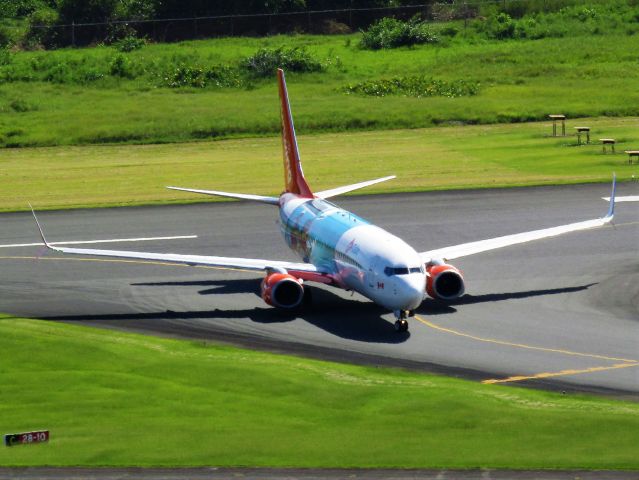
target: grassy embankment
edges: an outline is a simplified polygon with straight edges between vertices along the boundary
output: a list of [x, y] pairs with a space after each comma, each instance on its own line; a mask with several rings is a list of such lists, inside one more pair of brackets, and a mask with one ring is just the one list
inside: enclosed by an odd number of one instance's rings
[[[0, 179], [4, 187], [0, 211], [23, 209], [29, 199], [42, 208], [123, 205], [188, 201], [192, 196], [163, 190], [162, 185], [175, 184], [276, 194], [281, 184], [278, 103], [274, 79], [253, 79], [237, 87], [169, 88], [176, 72], [205, 70], [214, 65], [233, 68], [260, 48], [304, 46], [310, 55], [324, 64], [323, 72], [288, 75], [289, 85], [298, 134], [326, 133], [299, 139], [311, 183], [317, 189], [395, 172], [400, 179], [366, 190], [371, 193], [430, 189], [598, 181], [608, 180], [611, 170], [618, 169], [622, 180], [631, 176], [632, 168], [621, 167], [623, 155], [599, 156], [598, 147], [568, 148], [574, 139], [547, 139], [550, 127], [545, 124], [498, 125], [489, 127], [463, 126], [544, 119], [548, 113], [565, 113], [571, 118], [606, 114], [610, 118], [575, 120], [567, 128], [586, 121], [593, 128], [592, 137], [615, 136], [620, 150], [637, 147], [636, 119], [621, 119], [625, 115], [639, 115], [639, 90], [632, 87], [637, 82], [636, 54], [639, 44], [637, 17], [627, 7], [622, 16], [598, 4], [596, 8], [576, 7], [567, 14], [552, 14], [521, 20], [532, 35], [548, 27], [550, 38], [494, 40], [464, 31], [451, 38], [442, 35], [440, 44], [368, 52], [357, 47], [360, 36], [279, 36], [260, 39], [242, 38], [150, 45], [126, 54], [110, 47], [0, 54], [0, 146], [15, 147], [120, 143], [162, 144], [145, 147], [0, 149]], [[372, 97], [342, 93], [346, 84], [405, 75], [428, 75], [440, 80], [480, 82], [477, 96], [416, 98], [401, 96]], [[252, 140], [165, 146], [163, 143], [251, 136]], [[449, 129], [383, 131], [451, 124]], [[456, 24], [439, 25], [440, 32]], [[376, 132], [356, 134], [363, 129]]]
[[[611, 136], [617, 139], [617, 154], [603, 154], [599, 144], [577, 147], [575, 137], [549, 137], [552, 127], [548, 122], [510, 125], [495, 125], [314, 135], [298, 137], [306, 174], [312, 187], [319, 190], [395, 173], [399, 178], [361, 191], [367, 193], [446, 189], [609, 181], [614, 170], [622, 181], [639, 174], [636, 164], [629, 166], [623, 149], [639, 147], [639, 118], [600, 118], [579, 120], [591, 127], [593, 140]], [[167, 190], [166, 185], [278, 195], [283, 185], [280, 139], [276, 137], [208, 142], [134, 146], [94, 146], [10, 149], [2, 152], [0, 211], [25, 210], [29, 201], [40, 209], [204, 201], [211, 198]], [[570, 121], [567, 130], [571, 131], [578, 121]]]
[[51, 442], [45, 445], [0, 449], [0, 465], [216, 465], [356, 467], [535, 468], [639, 468], [639, 408], [637, 404], [601, 398], [501, 387], [389, 369], [365, 368], [235, 349], [198, 342], [170, 340], [4, 316], [0, 318], [0, 334], [2, 401], [0, 408], [2, 433], [41, 428], [51, 429]]
[[[325, 72], [288, 75], [296, 123], [300, 133], [429, 127], [449, 123], [468, 124], [540, 120], [550, 113], [564, 113], [570, 117], [639, 115], [638, 71], [636, 65], [639, 35], [628, 35], [622, 26], [612, 30], [602, 24], [599, 33], [533, 40], [469, 40], [455, 37], [439, 44], [370, 52], [357, 47], [359, 36], [279, 36], [267, 38], [237, 38], [150, 45], [129, 53], [119, 53], [112, 47], [13, 53], [0, 68], [0, 145], [16, 147], [108, 143], [158, 143], [244, 136], [276, 135], [279, 128], [277, 94], [274, 79], [252, 81], [252, 88], [169, 88], [164, 78], [181, 65], [195, 68], [216, 65], [235, 65], [261, 47], [304, 46], [313, 57], [326, 65]], [[372, 97], [345, 94], [340, 90], [346, 85], [367, 80], [421, 74], [447, 81], [464, 80], [481, 83], [479, 95], [456, 98], [435, 97], [413, 98], [400, 96]]]

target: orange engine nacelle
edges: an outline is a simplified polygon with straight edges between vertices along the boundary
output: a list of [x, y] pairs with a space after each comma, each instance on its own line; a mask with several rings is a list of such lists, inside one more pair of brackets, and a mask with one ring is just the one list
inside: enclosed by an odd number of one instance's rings
[[464, 280], [461, 272], [454, 266], [446, 264], [435, 265], [427, 266], [426, 270], [429, 275], [427, 278], [426, 291], [429, 296], [436, 299], [451, 300], [455, 299], [464, 294], [465, 289]]
[[304, 298], [304, 292], [303, 281], [289, 274], [283, 273], [272, 273], [264, 278], [261, 284], [261, 297], [266, 303], [277, 308], [286, 309], [294, 309], [301, 305]]

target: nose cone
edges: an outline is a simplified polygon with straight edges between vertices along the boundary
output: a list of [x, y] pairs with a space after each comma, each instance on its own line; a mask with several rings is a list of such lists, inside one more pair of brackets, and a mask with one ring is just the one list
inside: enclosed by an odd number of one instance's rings
[[422, 274], [415, 273], [406, 276], [399, 281], [397, 285], [397, 291], [398, 309], [403, 310], [413, 310], [420, 306], [425, 296], [425, 285], [426, 277]]

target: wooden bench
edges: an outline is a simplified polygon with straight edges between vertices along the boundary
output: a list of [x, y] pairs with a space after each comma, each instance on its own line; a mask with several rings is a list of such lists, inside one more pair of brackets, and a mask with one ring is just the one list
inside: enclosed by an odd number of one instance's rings
[[613, 154], [615, 151], [615, 139], [609, 138], [602, 138], [598, 140], [603, 143], [602, 144], [602, 149], [603, 153], [606, 153], [606, 146], [609, 145], [611, 146], [611, 150]]
[[590, 142], [590, 127], [586, 127], [582, 126], [580, 127], [574, 127], [577, 131], [578, 145], [582, 144], [581, 143], [581, 133], [586, 133], [586, 143], [589, 144]]
[[639, 163], [639, 150], [629, 150], [624, 152], [629, 155], [629, 164], [632, 164], [632, 158], [635, 157], [637, 158], [637, 163]]
[[556, 125], [557, 120], [561, 120], [562, 124], [562, 136], [565, 136], [565, 122], [566, 116], [564, 115], [548, 115], [549, 118], [552, 119], [553, 123], [553, 137], [557, 137], [557, 123]]

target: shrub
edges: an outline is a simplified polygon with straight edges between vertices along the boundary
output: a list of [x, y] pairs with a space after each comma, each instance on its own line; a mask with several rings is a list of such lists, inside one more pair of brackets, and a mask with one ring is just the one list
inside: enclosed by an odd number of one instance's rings
[[459, 33], [459, 29], [453, 25], [449, 25], [441, 29], [439, 33], [442, 35], [449, 37], [453, 37], [457, 35]]
[[44, 2], [41, 0], [0, 0], [0, 17], [9, 18], [26, 16], [41, 7]]
[[165, 85], [171, 88], [189, 87], [198, 88], [204, 88], [208, 86], [214, 86], [224, 88], [240, 87], [244, 85], [238, 70], [224, 65], [218, 65], [207, 68], [196, 66], [191, 66], [182, 64], [169, 72], [162, 77]]
[[211, 66], [206, 73], [207, 85], [214, 85], [218, 87], [222, 87], [227, 88], [247, 86], [242, 79], [238, 70], [224, 65]]
[[110, 64], [109, 71], [112, 76], [131, 79], [135, 77], [133, 70], [132, 62], [125, 56], [121, 54], [117, 54], [113, 59]]
[[59, 38], [59, 31], [56, 25], [59, 19], [59, 15], [55, 10], [48, 8], [42, 8], [31, 13], [28, 18], [28, 28], [24, 38], [24, 46], [27, 48], [39, 48], [37, 47], [53, 48], [57, 45]]
[[458, 80], [450, 82], [434, 79], [424, 76], [405, 76], [385, 79], [362, 82], [344, 87], [342, 91], [348, 94], [357, 94], [369, 96], [374, 96], [401, 95], [413, 97], [419, 97], [442, 96], [451, 98], [465, 96], [471, 96], [476, 95], [479, 91], [479, 83], [465, 80]]
[[[105, 44], [116, 45], [121, 41], [130, 37], [136, 39], [137, 39], [137, 32], [132, 26], [126, 23], [117, 22], [108, 24], [106, 30], [106, 36], [104, 39]], [[85, 41], [89, 39], [91, 37], [86, 37]]]
[[0, 66], [8, 65], [12, 63], [12, 54], [10, 50], [8, 48], [4, 47], [0, 47]]
[[584, 7], [583, 8], [577, 11], [576, 15], [578, 19], [582, 22], [585, 22], [591, 19], [592, 19], [596, 18], [597, 14], [596, 8], [592, 8]]
[[514, 33], [514, 37], [519, 38], [538, 39], [543, 38], [550, 35], [549, 34], [548, 30], [542, 27], [540, 23], [533, 17], [526, 17], [516, 22]]
[[415, 17], [407, 22], [404, 22], [390, 17], [386, 17], [372, 24], [366, 31], [362, 31], [362, 37], [360, 43], [362, 48], [374, 50], [429, 43], [435, 43], [439, 40], [430, 30], [427, 24]]
[[304, 48], [292, 48], [280, 47], [276, 49], [261, 48], [253, 55], [244, 59], [240, 64], [242, 68], [252, 75], [258, 77], [268, 77], [274, 75], [278, 67], [288, 71], [301, 72], [315, 72], [323, 70], [323, 65], [312, 57]]
[[85, 83], [93, 82], [101, 79], [105, 77], [105, 73], [96, 68], [91, 68], [83, 72], [82, 80], [84, 84]]
[[67, 63], [60, 63], [56, 64], [47, 70], [43, 78], [46, 81], [54, 83], [65, 84], [73, 83], [73, 68]]
[[515, 31], [515, 23], [511, 17], [506, 13], [502, 12], [490, 17], [486, 22], [485, 29], [489, 38], [502, 39], [513, 38]]
[[145, 38], [139, 38], [134, 35], [129, 34], [119, 40], [115, 41], [113, 45], [118, 51], [123, 52], [129, 52], [140, 49], [147, 44]]
[[202, 88], [206, 86], [205, 75], [204, 69], [200, 67], [196, 67], [184, 65], [180, 65], [164, 77], [164, 80], [167, 86], [171, 88], [188, 87]]
[[8, 46], [12, 43], [13, 39], [10, 30], [7, 26], [3, 25], [0, 25], [0, 48]]

